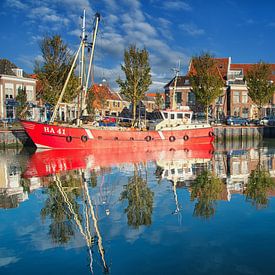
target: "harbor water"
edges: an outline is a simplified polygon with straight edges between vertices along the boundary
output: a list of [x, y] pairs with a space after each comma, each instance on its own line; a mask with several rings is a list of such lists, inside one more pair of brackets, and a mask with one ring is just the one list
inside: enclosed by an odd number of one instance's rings
[[274, 274], [275, 220], [275, 143], [267, 140], [251, 140], [243, 142], [217, 143], [212, 150], [182, 151], [169, 150], [158, 152], [145, 152], [128, 157], [123, 155], [112, 158], [112, 154], [95, 158], [92, 152], [69, 153], [44, 151], [36, 152], [24, 149], [10, 149], [1, 151], [0, 158], [0, 274], [164, 274]]

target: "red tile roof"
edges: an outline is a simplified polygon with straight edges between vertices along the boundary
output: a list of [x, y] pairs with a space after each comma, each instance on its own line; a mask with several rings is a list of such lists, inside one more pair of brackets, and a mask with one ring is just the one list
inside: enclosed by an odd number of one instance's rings
[[94, 108], [102, 108], [101, 104], [103, 98], [104, 101], [109, 100], [115, 100], [120, 101], [122, 100], [116, 92], [111, 91], [111, 90], [108, 86], [100, 84], [94, 84], [89, 91], [89, 92], [93, 91], [95, 95]]
[[[238, 70], [242, 69], [244, 76], [246, 75], [248, 71], [252, 69], [253, 65], [257, 65], [255, 64], [231, 64], [230, 66], [230, 70]], [[274, 71], [275, 73], [275, 64], [270, 64], [272, 71]], [[275, 81], [275, 75], [273, 74], [272, 73], [270, 81], [271, 80]]]
[[[219, 74], [223, 80], [225, 80], [227, 79], [227, 75], [229, 63], [229, 58], [212, 58], [215, 60], [216, 64], [216, 68]], [[192, 59], [190, 64], [188, 74], [194, 74], [196, 73], [194, 68], [193, 66]]]

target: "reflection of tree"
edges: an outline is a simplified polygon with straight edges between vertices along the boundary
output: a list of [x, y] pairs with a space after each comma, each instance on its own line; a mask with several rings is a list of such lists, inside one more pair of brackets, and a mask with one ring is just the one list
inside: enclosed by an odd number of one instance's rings
[[216, 204], [216, 200], [221, 199], [221, 193], [223, 189], [223, 184], [221, 180], [208, 171], [203, 171], [196, 179], [192, 185], [191, 197], [191, 201], [197, 199], [197, 203], [195, 204], [194, 215], [199, 216], [205, 218], [209, 218], [214, 215], [215, 211]]
[[[55, 183], [52, 183], [46, 190], [48, 197], [45, 203], [45, 207], [41, 209], [41, 217], [43, 222], [47, 216], [51, 219], [51, 223], [49, 227], [49, 233], [51, 236], [54, 243], [64, 244], [68, 242], [74, 234], [73, 221], [72, 214], [68, 210], [68, 205], [65, 201], [60, 191]], [[62, 185], [66, 193], [69, 202], [72, 206], [73, 209], [77, 214], [79, 210], [79, 206], [76, 201], [77, 197], [80, 195], [79, 191], [80, 181], [73, 172], [61, 177]], [[79, 219], [81, 220], [81, 216], [78, 214]]]
[[124, 190], [121, 195], [121, 200], [128, 199], [128, 206], [125, 210], [128, 220], [128, 224], [135, 227], [139, 227], [141, 225], [151, 225], [151, 218], [153, 207], [153, 200], [154, 194], [147, 185], [147, 182], [138, 174], [136, 166], [133, 177], [129, 178], [128, 184], [124, 188]]
[[252, 205], [256, 206], [256, 208], [260, 208], [265, 207], [268, 203], [268, 196], [267, 191], [275, 187], [275, 183], [271, 177], [268, 171], [259, 164], [255, 170], [250, 174], [247, 185], [246, 189], [244, 192], [246, 196], [246, 199], [252, 203]]

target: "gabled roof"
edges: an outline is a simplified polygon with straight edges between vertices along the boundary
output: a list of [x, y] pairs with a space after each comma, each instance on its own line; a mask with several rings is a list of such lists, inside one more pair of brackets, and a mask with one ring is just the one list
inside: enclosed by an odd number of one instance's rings
[[[228, 67], [230, 62], [230, 58], [229, 57], [227, 58], [212, 58], [215, 60], [216, 64], [216, 69], [218, 73], [221, 77], [224, 80], [228, 79], [227, 78]], [[196, 72], [192, 62], [192, 59], [189, 68], [188, 74], [195, 74]]]
[[15, 76], [15, 73], [11, 70], [18, 67], [17, 66], [8, 60], [6, 59], [0, 59], [0, 74], [10, 75]]
[[[0, 59], [0, 74], [8, 75], [12, 76], [16, 76], [15, 72], [12, 69], [18, 68], [15, 64], [11, 62], [7, 59]], [[28, 77], [28, 73], [27, 75], [23, 70], [23, 77]]]
[[[190, 79], [189, 78], [188, 76], [178, 76], [177, 78], [177, 82], [176, 87], [190, 86], [191, 85], [187, 82], [185, 81]], [[164, 89], [171, 87], [175, 86], [174, 85], [175, 80], [175, 76], [171, 81], [164, 86]]]
[[[253, 65], [257, 65], [255, 64], [243, 64], [239, 63], [241, 64], [231, 64], [230, 66], [230, 70], [242, 70], [242, 72], [244, 75], [244, 76], [246, 75], [248, 71], [252, 69]], [[271, 67], [272, 71], [274, 71], [275, 73], [275, 64], [269, 64]], [[275, 74], [272, 73], [271, 77], [270, 81], [271, 80], [275, 81]]]

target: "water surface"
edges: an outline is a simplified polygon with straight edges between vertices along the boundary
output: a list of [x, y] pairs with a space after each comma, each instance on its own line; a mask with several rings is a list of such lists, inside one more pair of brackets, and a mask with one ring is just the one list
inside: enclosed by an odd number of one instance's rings
[[161, 152], [130, 152], [126, 155], [118, 152], [89, 152], [85, 151], [59, 152], [44, 151], [33, 154], [26, 151], [7, 150], [1, 152], [0, 163], [0, 274], [100, 274], [104, 273], [117, 274], [274, 274], [273, 268], [275, 240], [275, 146], [267, 141], [260, 145], [250, 142], [245, 144], [217, 145], [214, 151], [210, 148], [193, 151], [186, 149], [181, 151], [169, 149]]

